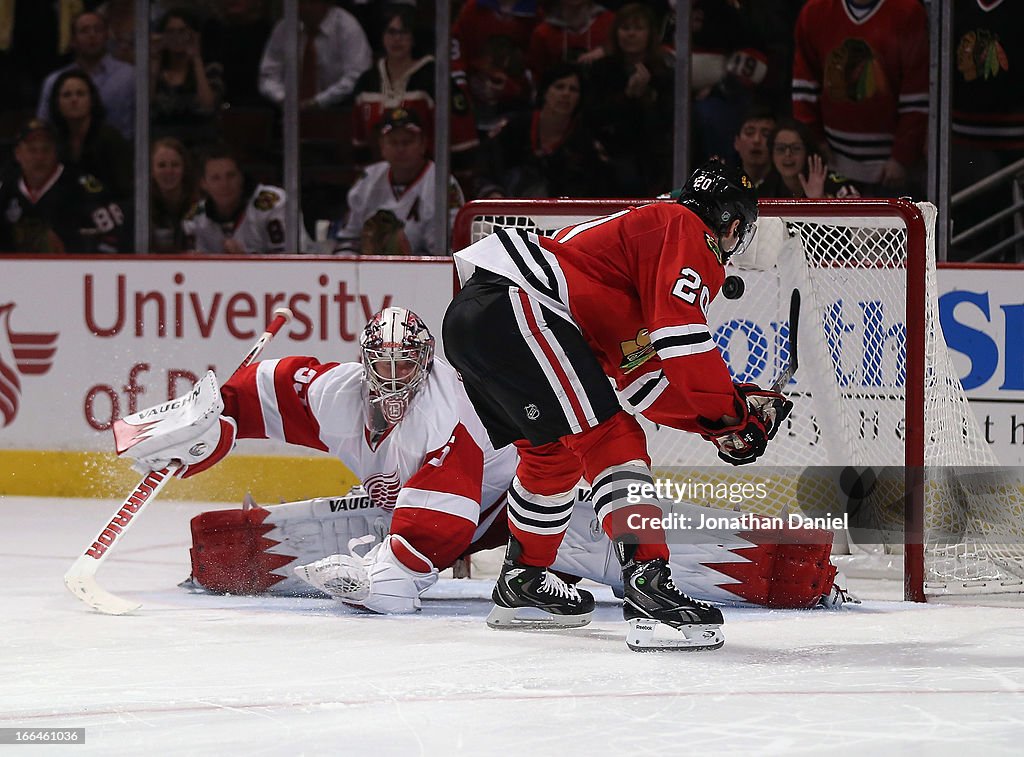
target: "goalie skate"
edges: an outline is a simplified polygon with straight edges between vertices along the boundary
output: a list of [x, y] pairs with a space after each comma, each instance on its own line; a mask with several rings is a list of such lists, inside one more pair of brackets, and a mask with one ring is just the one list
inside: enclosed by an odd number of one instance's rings
[[656, 559], [649, 561], [627, 563], [623, 571], [625, 597], [623, 605], [623, 614], [629, 625], [626, 641], [628, 647], [636, 652], [659, 651], [696, 651], [716, 649], [725, 644], [721, 628], [723, 617], [721, 611], [710, 605], [693, 599], [679, 591], [673, 583], [669, 566], [665, 560]]
[[518, 628], [522, 629], [567, 628], [581, 627], [590, 623], [594, 606], [594, 598], [590, 593], [567, 583], [558, 576], [542, 567], [523, 565], [516, 560], [520, 550], [518, 542], [512, 538], [500, 574], [492, 594], [492, 599], [495, 605], [486, 620], [488, 626], [497, 629]]

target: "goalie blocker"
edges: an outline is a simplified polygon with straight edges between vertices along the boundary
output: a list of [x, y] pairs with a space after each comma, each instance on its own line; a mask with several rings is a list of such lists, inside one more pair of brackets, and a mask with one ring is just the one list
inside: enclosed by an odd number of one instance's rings
[[[293, 569], [335, 555], [348, 555], [352, 543], [364, 544], [367, 550], [386, 539], [391, 512], [373, 506], [368, 496], [358, 487], [350, 494], [261, 507], [247, 499], [241, 508], [205, 512], [192, 519], [191, 584], [197, 588], [219, 593], [291, 596], [324, 596], [294, 574]], [[742, 529], [711, 529], [688, 532], [687, 543], [670, 544], [673, 581], [688, 595], [709, 602], [793, 609], [840, 605], [849, 598], [830, 560], [833, 532], [816, 529], [767, 529], [768, 519], [747, 515]], [[570, 524], [552, 569], [611, 586], [618, 596], [622, 594], [622, 572], [612, 546], [598, 526], [589, 500], [590, 490], [579, 489]], [[691, 518], [694, 523], [731, 516], [739, 520], [739, 513], [685, 503], [672, 505], [672, 512]], [[506, 541], [505, 519], [499, 515], [492, 530], [472, 544], [466, 554], [493, 548]]]

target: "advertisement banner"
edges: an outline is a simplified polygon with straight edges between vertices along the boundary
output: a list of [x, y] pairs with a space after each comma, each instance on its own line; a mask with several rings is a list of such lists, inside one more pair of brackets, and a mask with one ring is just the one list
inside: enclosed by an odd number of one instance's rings
[[[290, 306], [296, 317], [265, 353], [265, 357], [299, 354], [340, 361], [357, 359], [359, 333], [369, 316], [383, 306], [401, 303], [423, 316], [439, 341], [443, 314], [454, 288], [451, 259], [199, 258], [5, 258], [0, 286], [0, 450], [110, 451], [109, 427], [113, 419], [180, 394], [209, 367], [224, 381], [260, 333], [275, 307]], [[1024, 268], [943, 268], [938, 275], [940, 321], [957, 373], [968, 394], [986, 439], [1003, 465], [1024, 464]], [[876, 370], [865, 372], [858, 367], [868, 364], [855, 345], [852, 315], [839, 331], [849, 332], [839, 356], [843, 377], [880, 387], [900, 380], [903, 369], [899, 349], [903, 324], [890, 324], [850, 292], [846, 309], [874, 328], [886, 328]], [[727, 360], [743, 379], [769, 384], [780, 366], [776, 348], [786, 336], [769, 315], [764, 324], [744, 323], [727, 338]], [[300, 450], [264, 442], [241, 450], [259, 454], [301, 454]], [[739, 342], [764, 341], [766, 359], [755, 361]], [[746, 274], [748, 292], [757, 288], [756, 275]]]
[[[453, 291], [452, 263], [445, 259], [320, 259], [296, 256], [287, 258], [254, 257], [241, 259], [130, 257], [91, 259], [4, 259], [0, 284], [0, 449], [109, 451], [112, 420], [176, 396], [187, 390], [207, 369], [214, 369], [221, 381], [226, 380], [267, 324], [275, 307], [289, 307], [295, 316], [264, 353], [264, 357], [312, 355], [326, 362], [358, 359], [358, 338], [369, 317], [382, 307], [397, 303], [414, 310], [429, 324], [439, 341], [442, 316]], [[282, 452], [287, 448], [261, 443], [259, 454]]]

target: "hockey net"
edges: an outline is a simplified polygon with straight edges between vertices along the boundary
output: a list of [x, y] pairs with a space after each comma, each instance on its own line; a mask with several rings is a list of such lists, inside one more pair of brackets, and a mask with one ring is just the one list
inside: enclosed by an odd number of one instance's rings
[[[798, 349], [800, 368], [784, 393], [794, 398], [795, 410], [756, 467], [724, 468], [710, 445], [697, 436], [646, 424], [655, 476], [686, 480], [691, 470], [732, 482], [767, 475], [771, 496], [757, 503], [763, 515], [803, 512], [813, 516], [842, 504], [855, 526], [836, 536], [843, 569], [853, 574], [903, 575], [906, 598], [920, 600], [930, 594], [1024, 593], [1024, 496], [1018, 482], [998, 468], [969, 405], [939, 328], [935, 263], [935, 207], [894, 200], [762, 200], [756, 243], [726, 271], [743, 279], [743, 295], [736, 299], [716, 298], [707, 314], [713, 335], [736, 380], [768, 386], [788, 362], [790, 295], [797, 288], [801, 296]], [[544, 233], [621, 210], [629, 200], [556, 200], [491, 200], [468, 203], [456, 219], [452, 244], [458, 250], [504, 226]], [[694, 498], [699, 504], [722, 505]]]

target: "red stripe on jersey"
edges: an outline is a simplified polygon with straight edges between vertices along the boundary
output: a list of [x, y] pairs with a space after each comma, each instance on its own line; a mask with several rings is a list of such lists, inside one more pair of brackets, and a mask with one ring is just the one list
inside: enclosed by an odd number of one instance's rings
[[[463, 424], [459, 422], [454, 429], [451, 437], [442, 447], [426, 454], [422, 467], [405, 482], [405, 488], [454, 495], [480, 503], [482, 496], [482, 486], [484, 471], [484, 458], [482, 449]], [[416, 507], [415, 492], [409, 492], [407, 497], [401, 500], [399, 510], [407, 504]]]
[[267, 439], [261, 403], [256, 386], [256, 375], [258, 363], [254, 363], [236, 372], [220, 389], [225, 406], [224, 414], [234, 418], [237, 423], [237, 438]]
[[537, 341], [568, 399], [580, 426], [586, 429], [590, 425], [577, 395], [561, 363], [556, 357], [546, 337], [541, 333], [541, 329], [532, 309], [533, 302], [524, 291], [519, 290], [518, 295], [521, 302], [525, 318], [532, 334], [537, 337]]
[[264, 414], [264, 402], [276, 401], [286, 441], [326, 452], [327, 446], [320, 440], [318, 420], [309, 409], [306, 400], [307, 391], [312, 382], [338, 364], [335, 363], [322, 364], [312, 357], [289, 357], [278, 360], [273, 377], [274, 397], [260, 397], [257, 382], [258, 363], [250, 366], [235, 374], [222, 388], [225, 405], [225, 413], [234, 417], [238, 424], [238, 438], [267, 438]]
[[[395, 509], [391, 525], [390, 532], [402, 537], [417, 551], [430, 560], [438, 570], [443, 570], [451, 566], [469, 547], [475, 530], [475, 525], [463, 518], [436, 511], [411, 507]], [[393, 541], [392, 546], [396, 556], [404, 563], [404, 554], [408, 554], [408, 550], [402, 550], [402, 554], [395, 550]], [[419, 571], [417, 559], [413, 565], [406, 566]]]
[[319, 423], [309, 408], [306, 399], [309, 385], [329, 367], [311, 358], [286, 358], [279, 361], [274, 372], [274, 386], [285, 439], [288, 442], [324, 451], [328, 449], [322, 442], [319, 435], [320, 430]]

